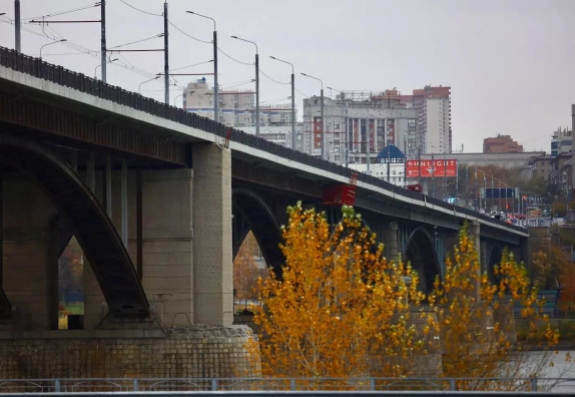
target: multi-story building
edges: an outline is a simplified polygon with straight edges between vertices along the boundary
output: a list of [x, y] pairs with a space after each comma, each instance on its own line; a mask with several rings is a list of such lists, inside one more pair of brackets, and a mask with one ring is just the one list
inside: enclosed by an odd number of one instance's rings
[[[219, 100], [219, 121], [227, 125], [235, 127], [244, 127], [255, 126], [256, 122], [255, 117], [255, 92], [248, 90], [230, 90], [220, 89], [218, 94]], [[208, 85], [205, 78], [203, 78], [189, 84], [183, 91], [183, 106], [184, 110], [214, 119], [214, 93], [213, 88]], [[278, 105], [260, 105], [260, 126], [291, 124], [292, 109], [290, 104], [280, 104]]]
[[[420, 153], [435, 153], [440, 154], [451, 153], [452, 143], [450, 87], [426, 87], [414, 90], [412, 95], [401, 95], [397, 89], [387, 90], [375, 95], [370, 92], [348, 91], [339, 94], [335, 100], [324, 98], [325, 138], [325, 157], [333, 162], [344, 163], [346, 151], [350, 162], [365, 163], [367, 156], [374, 157], [388, 143], [394, 144], [403, 149], [408, 158], [414, 158]], [[320, 97], [312, 97], [304, 100], [304, 151], [318, 157], [321, 153], [321, 132]]]
[[497, 137], [490, 137], [484, 139], [483, 150], [484, 153], [519, 153], [523, 152], [523, 146], [519, 144], [515, 141], [508, 135], [499, 135], [498, 133]]
[[554, 158], [549, 155], [546, 155], [534, 158], [530, 162], [532, 174], [532, 177], [537, 178], [542, 178], [546, 183], [550, 181], [551, 172], [554, 166], [553, 162]]
[[422, 89], [414, 89], [412, 96], [402, 96], [401, 101], [407, 105], [410, 101], [413, 108], [417, 109], [418, 113], [418, 131], [422, 152], [443, 154], [452, 152], [451, 104], [450, 87], [437, 86], [439, 87], [426, 86]]
[[[292, 146], [292, 140], [291, 123], [280, 125], [272, 125], [260, 126], [260, 137], [277, 144], [291, 148]], [[299, 122], [296, 125], [296, 150], [303, 151], [303, 123]], [[255, 135], [256, 131], [256, 126], [241, 126], [236, 128], [245, 132]]]
[[558, 127], [558, 130], [553, 133], [551, 144], [551, 156], [555, 157], [561, 154], [570, 153], [572, 152], [572, 131], [567, 128], [562, 129]]
[[[325, 144], [324, 155], [326, 159], [341, 164], [345, 163], [345, 158], [347, 154], [349, 163], [366, 163], [368, 154], [373, 163], [384, 146], [391, 143], [403, 148], [407, 147], [410, 137], [416, 137], [417, 111], [400, 105], [397, 101], [391, 102], [368, 95], [363, 96], [357, 93], [343, 93], [336, 99], [324, 98], [324, 138]], [[322, 147], [321, 134], [321, 113], [320, 98], [315, 96], [304, 100], [303, 129], [303, 151], [316, 156], [320, 156]], [[407, 152], [411, 154], [417, 153], [415, 149]]]

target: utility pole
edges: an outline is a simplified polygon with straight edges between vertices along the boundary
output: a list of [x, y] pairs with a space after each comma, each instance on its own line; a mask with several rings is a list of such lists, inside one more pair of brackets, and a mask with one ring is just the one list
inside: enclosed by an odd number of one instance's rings
[[418, 144], [418, 183], [421, 187], [421, 148]]
[[447, 159], [444, 155], [443, 157], [443, 196], [445, 201], [446, 200], [448, 196], [447, 191]]
[[[390, 144], [387, 145], [388, 152], [388, 156], [387, 171], [387, 182], [390, 183], [390, 176], [391, 158], [391, 151]], [[367, 135], [369, 136], [369, 130]], [[369, 150], [368, 152], [368, 158], [369, 156]], [[368, 143], [369, 145], [369, 141], [368, 139]], [[369, 167], [369, 164], [368, 162], [368, 166]], [[368, 168], [368, 170], [370, 169]]]
[[15, 14], [15, 47], [17, 52], [21, 54], [21, 26], [20, 5], [20, 0], [15, 0], [14, 2]]
[[407, 186], [407, 138], [404, 138], [404, 187]]
[[434, 153], [432, 150], [432, 197], [435, 198], [436, 194], [435, 175], [435, 162]]
[[458, 204], [458, 200], [459, 182], [459, 167], [456, 160], [456, 175], [455, 194], [455, 203], [456, 205]]
[[105, 84], [107, 81], [107, 68], [106, 70], [107, 65], [106, 50], [107, 46], [106, 41], [106, 1], [102, 0], [100, 5], [101, 9], [101, 70], [102, 80]]
[[[371, 139], [370, 134], [369, 121], [369, 117], [366, 121], [366, 137], [367, 141], [366, 146], [366, 163], [367, 173], [370, 174], [370, 153]], [[389, 181], [389, 162], [388, 164], [388, 183]]]
[[[168, 26], [168, 4], [166, 0], [164, 4], [164, 67], [165, 89], [165, 103], [169, 105], [170, 104], [169, 93], [169, 79], [170, 81], [169, 72], [169, 49]], [[217, 74], [216, 77], [217, 80]]]
[[347, 99], [346, 101], [344, 97], [345, 105], [345, 167], [348, 168], [349, 145], [349, 134], [348, 130], [349, 126], [348, 115], [348, 104]]

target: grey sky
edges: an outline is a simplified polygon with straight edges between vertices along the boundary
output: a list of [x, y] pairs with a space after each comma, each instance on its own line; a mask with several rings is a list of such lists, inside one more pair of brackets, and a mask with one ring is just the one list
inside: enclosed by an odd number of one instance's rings
[[[271, 0], [203, 1], [171, 0], [169, 4], [170, 21], [193, 36], [209, 42], [212, 32], [211, 21], [184, 13], [189, 9], [217, 19], [220, 48], [232, 57], [247, 63], [253, 63], [254, 46], [229, 38], [234, 34], [259, 44], [262, 70], [277, 81], [289, 82], [290, 67], [269, 59], [269, 54], [292, 62], [296, 69], [297, 106], [301, 109], [303, 95], [319, 94], [319, 83], [299, 75], [303, 72], [323, 79], [324, 84], [338, 89], [376, 91], [396, 87], [404, 93], [428, 84], [452, 86], [452, 124], [455, 149], [465, 145], [465, 151], [481, 151], [483, 138], [499, 133], [510, 134], [528, 149], [549, 149], [550, 134], [558, 127], [570, 125], [570, 105], [575, 102], [575, 51], [572, 43], [575, 36], [575, 0], [544, 1], [496, 0], [396, 0]], [[162, 19], [135, 11], [118, 0], [108, 0], [108, 47], [141, 39], [164, 32]], [[171, 69], [213, 59], [211, 45], [192, 40], [171, 28], [170, 45]], [[43, 50], [43, 59], [92, 76], [99, 59], [85, 55], [48, 56], [72, 51], [56, 43]], [[99, 24], [51, 25], [65, 38], [93, 50], [99, 50]], [[90, 0], [21, 0], [23, 17], [35, 17], [88, 4]], [[224, 87], [254, 78], [253, 66], [239, 64], [220, 53], [220, 82]], [[135, 65], [153, 73], [163, 72], [163, 53], [131, 53], [123, 56]], [[135, 91], [146, 78], [118, 67], [109, 67], [109, 82]], [[280, 85], [261, 75], [262, 101], [288, 102], [289, 85]], [[23, 31], [23, 52], [37, 56], [41, 45], [50, 41]], [[163, 10], [163, 0], [124, 0], [140, 9], [160, 15]], [[2, 23], [0, 27], [0, 46], [14, 47], [13, 26]], [[152, 82], [142, 86], [143, 93], [163, 101], [162, 82]], [[99, 19], [99, 7], [53, 19]], [[128, 48], [162, 48], [163, 39], [155, 39]], [[13, 0], [1, 0], [0, 11], [13, 18]], [[181, 71], [190, 73], [211, 71], [211, 65], [207, 64]], [[181, 92], [172, 86], [171, 101]], [[179, 77], [180, 84], [188, 83], [192, 77]], [[253, 84], [244, 84], [233, 88], [253, 88]], [[39, 26], [25, 26], [41, 33]]]

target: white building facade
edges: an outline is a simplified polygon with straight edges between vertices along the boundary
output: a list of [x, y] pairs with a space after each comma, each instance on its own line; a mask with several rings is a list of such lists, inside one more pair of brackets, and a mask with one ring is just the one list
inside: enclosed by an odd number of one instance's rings
[[[381, 149], [389, 144], [394, 144], [411, 155], [408, 144], [411, 136], [415, 137], [417, 133], [417, 110], [403, 107], [396, 103], [374, 100], [355, 100], [344, 95], [338, 99], [324, 98], [324, 119], [325, 123], [324, 134], [324, 155], [327, 160], [341, 164], [345, 164], [347, 154], [348, 163], [366, 163], [368, 154], [373, 164]], [[321, 156], [322, 143], [321, 138], [321, 114], [320, 97], [315, 96], [304, 99], [303, 130], [303, 151], [314, 156]]]
[[[367, 173], [370, 175], [388, 182], [396, 186], [405, 187], [407, 183], [405, 177], [405, 162], [393, 162], [389, 163], [385, 162], [377, 162], [369, 165], [369, 171], [366, 163], [361, 163], [349, 164], [349, 168], [360, 172]], [[389, 176], [388, 173], [388, 165], [390, 165], [389, 170]]]

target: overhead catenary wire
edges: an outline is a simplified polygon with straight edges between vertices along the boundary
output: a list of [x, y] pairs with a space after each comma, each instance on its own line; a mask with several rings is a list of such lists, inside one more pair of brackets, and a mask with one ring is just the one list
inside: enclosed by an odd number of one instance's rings
[[[35, 19], [41, 18], [45, 18], [63, 15], [88, 9], [100, 6], [101, 2], [96, 2], [98, 3], [92, 3], [88, 5], [82, 6], [76, 8], [63, 11], [50, 14], [32, 17], [25, 18], [21, 18], [21, 22], [28, 21]], [[10, 20], [11, 23], [15, 20], [11, 18], [7, 18]]]
[[238, 63], [249, 66], [254, 66], [254, 63], [248, 63], [241, 61], [238, 60], [229, 55], [222, 50], [218, 46], [218, 51], [219, 51], [227, 57]]
[[213, 42], [200, 39], [197, 38], [185, 32], [174, 24], [169, 20], [168, 19], [168, 23], [177, 30], [181, 33], [189, 38], [199, 42], [210, 44]]
[[[95, 58], [99, 58], [100, 51], [93, 50], [89, 49], [71, 41], [68, 40], [60, 44], [76, 51], [81, 54], [86, 54]], [[110, 64], [115, 67], [120, 67], [147, 78], [151, 78], [156, 76], [156, 74], [151, 72], [146, 71], [131, 64], [129, 65], [125, 63], [114, 62]], [[35, 31], [23, 26], [21, 29], [26, 32], [40, 37], [45, 39], [47, 38], [54, 41], [60, 41], [63, 37], [54, 30], [53, 37], [47, 36], [41, 33]], [[6, 18], [0, 17], [0, 23], [10, 23], [10, 21]]]
[[145, 11], [138, 8], [130, 4], [123, 0], [119, 0], [120, 2], [133, 9], [145, 14], [153, 16], [164, 16], [161, 14], [157, 14]]
[[260, 68], [259, 70], [260, 72], [261, 73], [270, 80], [279, 84], [288, 85], [292, 83], [288, 82], [281, 82], [277, 80], [274, 79], [268, 75]]
[[131, 42], [115, 46], [109, 47], [106, 49], [109, 50], [126, 46], [133, 44], [134, 44], [151, 40], [162, 37], [165, 35], [162, 33], [147, 38]]

